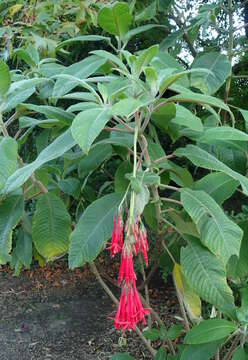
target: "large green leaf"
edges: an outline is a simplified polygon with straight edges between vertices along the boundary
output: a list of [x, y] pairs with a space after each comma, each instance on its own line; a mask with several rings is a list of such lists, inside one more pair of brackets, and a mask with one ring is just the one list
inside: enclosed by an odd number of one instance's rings
[[7, 137], [0, 140], [0, 165], [1, 163], [0, 170], [0, 191], [3, 189], [7, 180], [15, 171], [17, 167], [17, 152], [18, 148], [17, 143], [14, 139], [10, 137]]
[[[75, 63], [68, 67], [63, 71], [63, 74], [72, 76], [78, 79], [85, 79], [94, 73], [106, 62], [106, 60], [93, 55], [86, 58], [79, 62]], [[53, 92], [53, 97], [57, 98], [62, 96], [66, 94], [78, 85], [78, 83], [68, 78], [61, 78], [56, 81]]]
[[106, 160], [110, 158], [112, 154], [112, 149], [111, 145], [107, 144], [101, 144], [95, 146], [91, 148], [87, 156], [86, 156], [79, 162], [78, 169], [79, 176], [82, 177], [86, 175], [91, 171], [95, 170], [101, 164]]
[[0, 98], [3, 98], [7, 93], [10, 86], [11, 80], [8, 65], [3, 62], [4, 61], [0, 59], [0, 76], [1, 80], [0, 85]]
[[193, 114], [191, 111], [184, 107], [180, 105], [176, 105], [176, 113], [175, 117], [171, 122], [176, 124], [190, 128], [191, 130], [198, 131], [203, 131], [203, 126], [200, 118]]
[[130, 97], [130, 98], [123, 99], [118, 102], [112, 106], [111, 110], [111, 114], [114, 115], [124, 117], [128, 117], [132, 115], [143, 105], [142, 102], [137, 99], [133, 98]]
[[216, 172], [212, 172], [194, 183], [193, 185], [193, 189], [196, 190], [202, 190], [209, 194], [216, 202], [220, 205], [226, 200], [232, 196], [239, 184], [240, 183], [224, 173]]
[[139, 76], [140, 74], [143, 70], [151, 61], [158, 51], [158, 45], [154, 45], [141, 52], [141, 53], [137, 58], [134, 63], [133, 66], [135, 73]]
[[232, 273], [235, 273], [235, 275], [241, 278], [243, 278], [247, 277], [248, 273], [248, 220], [244, 220], [240, 222], [239, 221], [239, 225], [243, 231], [243, 236], [241, 244], [240, 254], [239, 257], [236, 262], [232, 266]]
[[180, 148], [174, 152], [178, 157], [186, 157], [195, 165], [207, 169], [219, 171], [224, 173], [236, 180], [240, 183], [242, 187], [245, 194], [248, 195], [248, 179], [244, 176], [234, 171], [215, 157], [206, 151], [194, 145], [188, 145], [184, 148]]
[[245, 351], [242, 347], [238, 347], [233, 355], [232, 360], [246, 360], [247, 358], [247, 352], [245, 352]]
[[199, 72], [192, 73], [191, 78], [191, 86], [200, 89], [203, 93], [210, 94], [210, 95], [215, 93], [225, 81], [229, 75], [231, 70], [231, 65], [229, 61], [226, 56], [218, 52], [207, 52], [209, 53], [204, 53], [197, 56], [194, 61], [191, 68], [195, 69], [199, 68], [204, 69], [204, 68], [209, 70], [212, 72], [206, 73]]
[[221, 208], [208, 194], [203, 191], [195, 191], [188, 189], [181, 189], [181, 200], [184, 208], [189, 214], [195, 223], [200, 235], [201, 242], [221, 260], [226, 265], [230, 257], [233, 255], [239, 256], [239, 254], [243, 233], [239, 226], [230, 220]]
[[210, 360], [216, 353], [220, 345], [220, 341], [216, 342], [215, 342], [197, 345], [189, 345], [184, 349], [180, 358], [180, 360]]
[[93, 142], [103, 129], [106, 124], [110, 119], [110, 112], [108, 108], [96, 108], [94, 109], [86, 110], [78, 114], [73, 121], [71, 129], [73, 137], [82, 149], [84, 153], [88, 153]]
[[60, 49], [72, 44], [79, 42], [89, 42], [94, 41], [92, 42], [101, 41], [105, 41], [109, 42], [110, 38], [98, 35], [82, 35], [64, 41], [58, 44], [57, 48], [56, 46], [56, 51], [60, 50]]
[[21, 263], [28, 269], [30, 268], [30, 266], [32, 259], [32, 240], [30, 236], [24, 232], [23, 231], [18, 234], [18, 236], [15, 251], [18, 258]]
[[40, 196], [37, 202], [32, 225], [32, 237], [37, 251], [46, 259], [50, 260], [55, 257], [67, 252], [69, 244], [69, 238], [71, 230], [70, 223], [70, 217], [62, 200], [51, 192]]
[[110, 6], [106, 6], [101, 9], [98, 14], [98, 23], [103, 30], [113, 35], [117, 35], [122, 38], [127, 32], [132, 22], [132, 18], [128, 4], [123, 2], [116, 2]]
[[58, 120], [61, 124], [67, 125], [71, 125], [73, 118], [74, 120], [75, 115], [64, 110], [60, 108], [46, 105], [22, 104], [21, 109], [26, 109], [36, 113], [43, 114], [45, 115], [47, 119], [54, 119]]
[[71, 235], [71, 240], [69, 250], [69, 265], [71, 269], [81, 266], [88, 262], [92, 262], [97, 256], [105, 243], [111, 235], [113, 224], [113, 220], [117, 210], [117, 208], [120, 203], [124, 193], [114, 193], [105, 196], [92, 203], [84, 212]]
[[201, 245], [199, 240], [195, 238], [187, 236], [183, 236], [189, 241], [187, 247], [181, 249], [181, 263], [183, 272], [197, 294], [206, 301], [214, 305], [217, 309], [230, 316], [235, 318], [235, 307], [232, 292], [227, 283], [224, 265], [207, 249]]
[[39, 168], [44, 164], [63, 155], [67, 151], [71, 149], [76, 143], [71, 134], [70, 128], [57, 138], [49, 145], [45, 149], [41, 151], [39, 155], [35, 161], [17, 170], [10, 176], [6, 182], [4, 189], [1, 191], [4, 193], [8, 193], [17, 189], [24, 184], [31, 175]]
[[207, 129], [203, 132], [205, 133], [197, 139], [199, 142], [210, 143], [218, 141], [218, 140], [223, 141], [248, 141], [248, 134], [245, 133], [239, 130], [232, 127], [224, 126], [219, 126], [221, 127], [216, 127]]
[[5, 263], [11, 259], [9, 254], [11, 250], [12, 246], [12, 234], [13, 228], [15, 228], [19, 221], [23, 213], [24, 209], [24, 202], [22, 196], [16, 195], [18, 196], [12, 196], [7, 198], [0, 203], [0, 264], [7, 264]]
[[217, 98], [208, 95], [204, 95], [192, 92], [187, 90], [183, 93], [170, 97], [167, 101], [172, 102], [187, 102], [199, 104], [204, 105], [208, 105], [219, 108], [228, 112], [233, 120], [234, 120], [233, 114], [232, 113], [229, 108], [224, 102]]
[[197, 325], [192, 328], [187, 334], [184, 340], [185, 344], [202, 344], [223, 339], [236, 330], [237, 326], [233, 322], [226, 320], [216, 318], [218, 319], [212, 319], [204, 320]]

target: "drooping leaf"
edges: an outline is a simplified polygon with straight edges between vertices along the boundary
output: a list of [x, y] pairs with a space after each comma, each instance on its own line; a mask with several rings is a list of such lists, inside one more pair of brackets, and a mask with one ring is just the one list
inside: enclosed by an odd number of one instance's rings
[[32, 261], [32, 240], [30, 236], [26, 233], [22, 231], [18, 235], [16, 246], [16, 254], [19, 259], [24, 266], [28, 269], [30, 268], [30, 265]]
[[0, 141], [0, 191], [3, 189], [7, 180], [15, 171], [17, 167], [17, 152], [18, 148], [17, 143], [13, 138], [9, 137], [6, 137], [1, 140]]
[[203, 191], [193, 191], [189, 189], [181, 189], [181, 199], [183, 206], [195, 223], [200, 235], [201, 242], [221, 260], [226, 265], [230, 257], [233, 255], [239, 256], [241, 241], [243, 234], [241, 228], [229, 219], [221, 208], [208, 194]]
[[15, 195], [17, 196], [12, 196], [8, 197], [0, 203], [0, 264], [7, 264], [5, 263], [11, 259], [9, 254], [11, 250], [12, 246], [12, 232], [18, 223], [23, 213], [24, 209], [24, 204], [23, 197], [19, 195]]
[[175, 118], [172, 119], [172, 123], [187, 127], [188, 128], [195, 131], [203, 131], [203, 126], [200, 118], [195, 115], [189, 110], [186, 108], [180, 105], [176, 105], [176, 113]]
[[64, 41], [58, 44], [56, 48], [56, 51], [60, 50], [60, 49], [72, 44], [79, 42], [87, 42], [94, 41], [92, 42], [101, 41], [107, 41], [107, 43], [110, 39], [110, 38], [98, 35], [82, 35]]
[[224, 126], [219, 126], [221, 127], [216, 127], [207, 129], [205, 130], [203, 135], [202, 135], [197, 139], [199, 142], [206, 143], [210, 143], [210, 145], [213, 141], [215, 142], [219, 140], [224, 141], [248, 141], [248, 134], [245, 133], [239, 130], [232, 127]]
[[212, 304], [218, 309], [229, 316], [235, 318], [235, 309], [232, 291], [227, 283], [224, 265], [207, 249], [201, 245], [199, 239], [187, 236], [183, 236], [189, 241], [187, 247], [181, 249], [181, 263], [183, 272], [197, 294], [206, 301]]
[[42, 256], [48, 260], [67, 252], [69, 244], [69, 236], [71, 231], [70, 222], [70, 217], [62, 200], [51, 192], [40, 196], [37, 202], [35, 212], [33, 217], [32, 232], [32, 236], [36, 249]]
[[201, 314], [201, 301], [199, 297], [193, 290], [181, 270], [181, 268], [179, 264], [175, 263], [174, 266], [173, 273], [173, 277], [175, 285], [179, 295], [184, 303], [187, 311], [189, 315], [192, 320], [196, 320], [200, 318]]
[[112, 149], [111, 145], [107, 144], [101, 144], [95, 146], [91, 148], [87, 156], [86, 156], [79, 162], [78, 169], [79, 176], [82, 177], [92, 171], [99, 167], [103, 162], [110, 158], [112, 153]]
[[108, 108], [104, 109], [105, 108], [94, 108], [96, 109], [86, 110], [78, 114], [73, 121], [71, 129], [73, 137], [82, 149], [84, 153], [88, 153], [93, 142], [100, 133], [106, 124], [110, 119], [110, 113]]
[[129, 185], [129, 181], [125, 176], [126, 174], [131, 172], [132, 170], [132, 166], [130, 162], [128, 161], [124, 161], [126, 162], [122, 162], [116, 171], [114, 180], [115, 190], [117, 192], [125, 191], [126, 190], [128, 185]]
[[197, 72], [192, 73], [190, 78], [191, 82], [191, 86], [200, 89], [203, 93], [211, 95], [215, 93], [221, 86], [229, 75], [231, 70], [231, 65], [229, 61], [226, 56], [218, 52], [207, 52], [209, 53], [204, 53], [197, 56], [194, 61], [191, 68], [194, 69], [200, 68], [202, 69], [204, 68], [210, 70], [211, 72], [203, 74], [202, 72], [197, 73]]
[[143, 105], [142, 102], [137, 99], [133, 98], [127, 98], [121, 100], [112, 106], [111, 110], [111, 114], [116, 116], [127, 117], [131, 116], [132, 115]]
[[220, 347], [221, 341], [210, 342], [205, 344], [195, 345], [189, 345], [184, 349], [180, 358], [180, 360], [210, 360], [216, 353], [219, 347]]
[[116, 35], [123, 38], [127, 32], [132, 22], [132, 18], [128, 4], [123, 2], [116, 2], [111, 6], [105, 6], [99, 11], [98, 16], [98, 23], [103, 30], [113, 35]]
[[92, 262], [97, 256], [101, 250], [104, 244], [111, 236], [114, 216], [116, 215], [117, 208], [120, 203], [124, 193], [114, 193], [105, 196], [92, 203], [84, 212], [71, 235], [71, 240], [69, 250], [69, 265], [71, 269], [82, 266], [88, 262]]
[[232, 196], [239, 184], [240, 183], [224, 173], [220, 173], [218, 172], [214, 173], [214, 172], [205, 176], [199, 180], [195, 182], [194, 181], [193, 188], [195, 190], [202, 190], [209, 194], [216, 202], [220, 205], [226, 200]]
[[175, 154], [180, 157], [187, 157], [195, 165], [207, 169], [219, 171], [224, 173], [236, 180], [240, 183], [242, 187], [245, 194], [248, 195], [248, 179], [244, 176], [234, 171], [215, 157], [206, 151], [194, 145], [188, 145], [184, 148], [180, 148], [175, 151]]
[[45, 149], [41, 151], [39, 155], [35, 161], [15, 171], [8, 179], [2, 192], [7, 193], [11, 192], [17, 189], [24, 184], [25, 181], [39, 168], [44, 164], [63, 155], [67, 151], [71, 149], [76, 143], [71, 134], [70, 128], [57, 138], [49, 145]]
[[1, 98], [5, 97], [9, 89], [11, 81], [9, 70], [9, 69], [7, 65], [4, 61], [0, 59], [0, 76], [1, 80], [0, 85], [0, 98]]
[[[81, 61], [73, 64], [65, 69], [62, 74], [70, 75], [78, 79], [85, 79], [94, 73], [106, 62], [106, 60], [97, 56], [89, 56]], [[72, 79], [61, 78], [56, 81], [53, 92], [53, 97], [57, 98], [61, 97], [69, 92], [79, 84], [75, 81], [70, 80]]]
[[210, 319], [201, 321], [198, 325], [194, 326], [187, 334], [184, 340], [185, 343], [193, 345], [196, 344], [202, 344], [219, 340], [223, 339], [236, 330], [237, 326], [232, 322], [224, 319], [220, 319], [216, 318], [217, 319]]

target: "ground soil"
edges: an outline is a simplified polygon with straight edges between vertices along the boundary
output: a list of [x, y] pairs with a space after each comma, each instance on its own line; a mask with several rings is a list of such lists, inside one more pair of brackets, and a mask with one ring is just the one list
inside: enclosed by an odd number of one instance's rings
[[[120, 346], [120, 334], [115, 331], [112, 322], [109, 318], [115, 309], [112, 303], [87, 270], [78, 270], [71, 272], [62, 264], [60, 263], [51, 267], [47, 266], [45, 268], [22, 272], [18, 278], [14, 277], [5, 267], [0, 270], [0, 360], [57, 360], [103, 360], [108, 359], [117, 352], [128, 352], [138, 360], [144, 359], [150, 360], [151, 356], [135, 334], [127, 334], [127, 346]], [[176, 304], [174, 292], [161, 288], [151, 291], [151, 299], [164, 318], [174, 321], [178, 306], [172, 306], [172, 313], [168, 312], [169, 304]], [[116, 293], [118, 296], [118, 289], [114, 289]], [[158, 301], [162, 297], [163, 301]]]

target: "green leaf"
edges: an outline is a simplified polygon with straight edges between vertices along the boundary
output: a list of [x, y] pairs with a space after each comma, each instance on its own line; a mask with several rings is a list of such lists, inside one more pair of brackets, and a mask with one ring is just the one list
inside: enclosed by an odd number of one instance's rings
[[210, 94], [214, 94], [221, 86], [225, 81], [230, 74], [231, 69], [231, 65], [226, 55], [224, 55], [218, 52], [207, 52], [209, 53], [204, 53], [197, 56], [194, 61], [191, 68], [194, 69], [200, 68], [201, 69], [207, 69], [211, 71], [210, 73], [195, 72], [191, 74], [191, 86], [200, 89], [203, 93]]
[[85, 42], [94, 41], [92, 42], [101, 41], [105, 41], [109, 42], [110, 38], [98, 35], [81, 35], [83, 36], [78, 36], [64, 41], [58, 44], [57, 48], [56, 46], [56, 51], [60, 50], [60, 49], [65, 47], [66, 46], [73, 44], [76, 42]]
[[221, 127], [216, 127], [207, 129], [205, 130], [203, 135], [198, 138], [197, 137], [197, 141], [204, 143], [210, 143], [214, 142], [215, 144], [217, 140], [226, 141], [248, 141], [248, 134], [245, 133], [239, 130], [232, 127], [224, 126], [219, 126]]
[[68, 112], [60, 108], [51, 106], [44, 105], [24, 104], [20, 106], [20, 110], [26, 109], [31, 111], [37, 113], [45, 115], [47, 119], [55, 119], [59, 121], [61, 123], [65, 125], [71, 125], [73, 118], [74, 120], [75, 115]]
[[149, 65], [149, 64], [158, 51], [159, 46], [157, 45], [153, 45], [145, 50], [138, 56], [133, 65], [134, 70], [138, 77], [140, 74], [147, 65]]
[[70, 217], [62, 200], [51, 192], [40, 196], [37, 202], [32, 224], [32, 236], [36, 249], [42, 256], [48, 260], [67, 252], [69, 244], [69, 236], [71, 231], [70, 222]]
[[150, 30], [154, 28], [164, 28], [164, 26], [163, 25], [151, 24], [146, 24], [130, 30], [126, 33], [123, 40], [126, 42], [127, 42], [133, 37], [139, 34]]
[[17, 143], [13, 138], [9, 137], [6, 137], [1, 140], [0, 138], [0, 164], [1, 162], [0, 171], [0, 191], [3, 189], [8, 178], [14, 173], [17, 168], [17, 155], [18, 147]]
[[243, 236], [241, 244], [240, 254], [236, 264], [235, 271], [236, 274], [241, 278], [243, 278], [247, 276], [248, 274], [248, 221], [246, 220], [244, 220], [240, 222], [239, 223], [240, 228], [243, 230]]
[[110, 360], [135, 360], [134, 358], [127, 353], [118, 353], [116, 354], [112, 356], [111, 356]]
[[167, 334], [169, 339], [172, 340], [174, 340], [178, 338], [183, 331], [183, 326], [181, 325], [172, 325], [168, 330], [168, 334]]
[[80, 177], [83, 177], [89, 173], [89, 172], [94, 170], [98, 168], [102, 163], [110, 158], [112, 154], [112, 149], [111, 145], [107, 144], [100, 144], [91, 148], [87, 156], [86, 156], [81, 160], [80, 161], [78, 167], [78, 172]]
[[24, 209], [24, 204], [23, 197], [18, 195], [19, 196], [12, 196], [7, 198], [0, 203], [0, 264], [5, 264], [11, 259], [9, 254], [11, 250], [12, 246], [12, 232], [18, 223], [23, 213]]
[[72, 196], [77, 200], [80, 194], [80, 181], [76, 178], [72, 177], [68, 177], [68, 178], [60, 180], [58, 183], [58, 186], [61, 191], [66, 194]]
[[157, 352], [154, 358], [154, 360], [166, 360], [166, 352], [165, 348], [161, 346], [159, 350]]
[[7, 65], [4, 61], [0, 59], [0, 76], [1, 80], [0, 87], [0, 98], [4, 98], [6, 95], [9, 89], [11, 81], [9, 70], [9, 69]]
[[190, 345], [185, 348], [182, 353], [180, 360], [210, 360], [215, 355], [217, 351], [220, 346], [220, 341], [216, 342], [213, 342], [204, 344], [196, 345]]
[[116, 2], [110, 6], [106, 6], [101, 9], [98, 14], [98, 23], [103, 30], [113, 35], [118, 35], [121, 39], [126, 34], [132, 22], [132, 18], [128, 4], [123, 2]]
[[232, 360], [246, 360], [247, 358], [247, 354], [243, 348], [239, 347], [239, 349], [238, 347], [233, 355]]
[[248, 195], [248, 179], [244, 176], [234, 171], [215, 157], [206, 151], [194, 145], [188, 145], [184, 148], [180, 148], [175, 151], [176, 156], [188, 158], [194, 165], [207, 169], [219, 171], [224, 173], [228, 175], [239, 182], [241, 185], [245, 194]]
[[125, 177], [126, 174], [131, 172], [132, 170], [132, 166], [130, 162], [128, 161], [123, 161], [117, 169], [115, 175], [114, 182], [115, 188], [115, 192], [119, 192], [124, 191], [126, 190], [129, 184], [129, 180]]
[[203, 131], [203, 126], [200, 118], [194, 115], [191, 111], [184, 107], [180, 105], [176, 105], [176, 113], [175, 118], [173, 118], [171, 122], [175, 124], [176, 124], [190, 128], [191, 130], [198, 131]]
[[239, 184], [240, 183], [224, 173], [214, 172], [205, 176], [193, 184], [193, 189], [196, 190], [202, 190], [209, 194], [216, 202], [220, 205], [226, 200], [232, 196]]
[[15, 171], [8, 179], [2, 192], [7, 193], [11, 192], [17, 189], [24, 184], [31, 175], [39, 168], [44, 164], [63, 155], [67, 151], [71, 149], [76, 143], [72, 137], [70, 128], [57, 138], [49, 145], [45, 149], [41, 151], [39, 155], [35, 161]]
[[166, 132], [167, 132], [170, 121], [176, 116], [176, 107], [174, 103], [170, 103], [172, 104], [167, 104], [163, 106], [160, 107], [157, 111], [152, 113], [151, 118], [152, 122], [160, 129]]
[[111, 110], [111, 114], [115, 116], [126, 117], [128, 117], [132, 115], [143, 105], [142, 102], [137, 99], [133, 98], [127, 98], [121, 100], [112, 106]]
[[199, 104], [204, 105], [208, 105], [219, 108], [228, 112], [233, 120], [234, 120], [233, 114], [232, 113], [229, 108], [224, 102], [217, 98], [207, 95], [198, 94], [187, 90], [188, 91], [171, 97], [169, 98], [169, 102], [187, 102]]
[[16, 254], [18, 258], [25, 267], [25, 268], [29, 269], [32, 261], [32, 240], [30, 236], [24, 232], [23, 231], [18, 234], [18, 236], [16, 246]]
[[191, 284], [194, 291], [204, 300], [212, 304], [218, 309], [229, 316], [235, 318], [234, 303], [232, 292], [227, 283], [224, 265], [207, 249], [201, 245], [198, 239], [188, 236], [184, 236], [189, 242], [187, 247], [181, 249], [181, 263], [183, 272], [188, 280]]
[[221, 319], [210, 319], [201, 321], [198, 325], [194, 326], [187, 334], [184, 340], [184, 343], [194, 345], [198, 344], [202, 344], [219, 340], [223, 339], [236, 330], [237, 330], [237, 326], [232, 322], [227, 320]]
[[105, 63], [107, 61], [109, 61], [114, 64], [115, 64], [125, 72], [129, 73], [128, 72], [126, 67], [123, 63], [118, 56], [115, 55], [110, 52], [103, 50], [94, 50], [96, 51], [91, 51], [91, 53], [96, 55], [96, 56], [101, 58], [104, 59]]
[[144, 330], [143, 333], [144, 337], [147, 339], [149, 339], [153, 341], [158, 340], [160, 337], [160, 333], [158, 329], [153, 328], [153, 329]]
[[[97, 71], [107, 60], [100, 58], [97, 56], [89, 56], [81, 61], [73, 64], [65, 69], [61, 74], [70, 75], [78, 79], [85, 79]], [[61, 78], [56, 81], [53, 92], [53, 97], [57, 98], [61, 97], [69, 92], [79, 84], [75, 81], [70, 80], [72, 79]]]
[[245, 127], [247, 133], [248, 130], [248, 110], [240, 109], [239, 109], [245, 121]]
[[84, 212], [71, 235], [71, 240], [69, 250], [69, 266], [71, 269], [82, 266], [88, 262], [92, 262], [97, 256], [106, 242], [111, 236], [113, 224], [113, 220], [117, 210], [117, 208], [120, 203], [124, 193], [114, 193], [105, 196], [92, 203]]
[[110, 119], [110, 114], [109, 109], [99, 108], [94, 108], [96, 109], [86, 110], [78, 114], [73, 121], [71, 129], [73, 137], [82, 149], [84, 153], [88, 153], [93, 142], [96, 138], [101, 132], [106, 124]]
[[221, 260], [226, 265], [230, 257], [233, 255], [239, 256], [239, 254], [243, 233], [239, 226], [230, 220], [229, 219], [221, 208], [208, 194], [203, 191], [193, 191], [189, 189], [181, 189], [181, 201], [185, 210], [186, 210], [195, 223], [200, 235], [201, 242]]

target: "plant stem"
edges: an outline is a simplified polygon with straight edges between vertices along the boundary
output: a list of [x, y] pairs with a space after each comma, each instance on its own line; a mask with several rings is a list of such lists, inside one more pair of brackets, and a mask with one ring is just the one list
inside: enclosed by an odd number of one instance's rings
[[[140, 252], [139, 254], [139, 260], [141, 268], [141, 272], [143, 279], [144, 283], [146, 280], [146, 276], [143, 262]], [[146, 283], [145, 286], [145, 297], [148, 309], [149, 307], [150, 309], [150, 305], [149, 292], [148, 286]], [[151, 329], [152, 323], [151, 316], [149, 313], [148, 318], [148, 325], [149, 329]]]
[[237, 345], [238, 346], [240, 339], [240, 335], [237, 335], [235, 339], [232, 344], [227, 353], [223, 359], [224, 360], [231, 360], [233, 354], [236, 349]]
[[[90, 268], [91, 270], [94, 274], [99, 283], [107, 294], [116, 305], [118, 305], [119, 301], [118, 300], [109, 288], [102, 278], [94, 262], [90, 263]], [[143, 335], [139, 328], [135, 325], [135, 330], [138, 335], [149, 351], [152, 355], [153, 356], [155, 356], [156, 352], [156, 351], [148, 342]]]
[[182, 205], [182, 203], [180, 201], [173, 199], [165, 197], [161, 197], [160, 199], [161, 201], [170, 202], [180, 205]]

